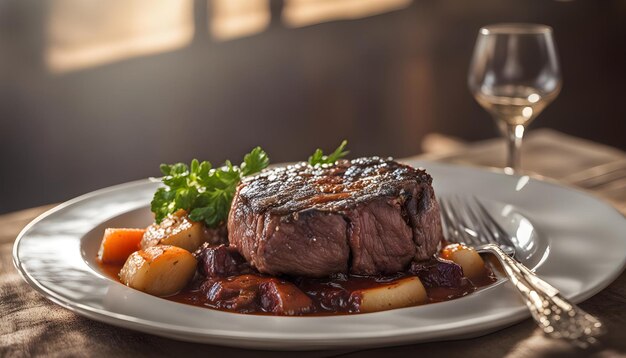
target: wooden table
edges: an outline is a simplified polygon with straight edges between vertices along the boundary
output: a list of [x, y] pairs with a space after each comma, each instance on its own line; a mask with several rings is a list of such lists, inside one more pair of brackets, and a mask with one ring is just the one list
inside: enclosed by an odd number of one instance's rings
[[[83, 318], [46, 300], [27, 285], [12, 266], [11, 251], [15, 237], [28, 222], [51, 207], [46, 206], [0, 216], [0, 357], [13, 357], [43, 355], [68, 356], [229, 356], [258, 357], [294, 356], [293, 352], [254, 351], [182, 342], [123, 329]], [[581, 304], [582, 308], [602, 319], [609, 331], [598, 346], [584, 351], [571, 347], [567, 343], [546, 338], [530, 319], [480, 338], [362, 350], [357, 347], [348, 350], [307, 352], [296, 353], [301, 358], [328, 356], [358, 357], [393, 356], [436, 357], [458, 356], [477, 357], [602, 356], [626, 356], [626, 273], [622, 275], [607, 288]], [[539, 130], [530, 133], [524, 149], [525, 168], [530, 172], [562, 183], [584, 187], [626, 213], [626, 173], [618, 174], [625, 169], [626, 154], [618, 150], [567, 136], [553, 131]], [[471, 144], [467, 144], [434, 134], [425, 140], [425, 149], [429, 152], [420, 158], [467, 165], [498, 166], [504, 162], [504, 144], [497, 140]]]

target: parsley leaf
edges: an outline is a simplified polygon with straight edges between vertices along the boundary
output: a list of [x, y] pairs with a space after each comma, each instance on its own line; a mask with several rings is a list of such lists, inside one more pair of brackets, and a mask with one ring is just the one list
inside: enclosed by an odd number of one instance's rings
[[267, 155], [260, 147], [256, 147], [249, 153], [245, 155], [243, 163], [236, 167], [228, 160], [221, 168], [212, 168], [211, 163], [207, 161], [200, 162], [194, 158], [189, 166], [183, 163], [169, 164], [162, 164], [160, 168], [163, 175], [161, 182], [165, 185], [155, 192], [151, 205], [151, 210], [155, 215], [155, 220], [158, 224], [166, 217], [180, 209], [188, 211], [190, 220], [203, 222], [209, 227], [215, 227], [226, 221], [234, 194], [238, 185], [243, 177], [259, 172], [269, 166], [269, 159]]
[[269, 165], [269, 159], [267, 155], [260, 147], [256, 147], [249, 153], [244, 156], [244, 161], [241, 165], [241, 169], [242, 175], [246, 176], [260, 171], [265, 168]]
[[334, 152], [329, 155], [324, 155], [322, 150], [318, 148], [308, 159], [309, 164], [313, 166], [319, 164], [334, 164], [338, 160], [346, 156], [350, 151], [344, 151], [347, 144], [347, 140], [343, 140], [338, 148]]

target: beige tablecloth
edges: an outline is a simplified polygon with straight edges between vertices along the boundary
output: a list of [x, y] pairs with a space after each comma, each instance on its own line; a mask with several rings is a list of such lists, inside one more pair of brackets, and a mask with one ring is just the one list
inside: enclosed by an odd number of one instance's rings
[[[44, 356], [149, 357], [161, 356], [252, 357], [317, 357], [328, 356], [359, 357], [394, 356], [415, 357], [487, 357], [596, 356], [601, 357], [626, 356], [626, 273], [622, 275], [607, 288], [582, 304], [583, 309], [601, 318], [610, 331], [597, 346], [584, 351], [571, 347], [567, 343], [546, 338], [530, 319], [491, 334], [479, 338], [363, 350], [358, 347], [343, 351], [292, 352], [253, 351], [182, 342], [127, 330], [83, 318], [48, 301], [29, 287], [21, 278], [14, 268], [11, 257], [13, 241], [21, 229], [31, 220], [51, 207], [47, 206], [0, 216], [0, 357]], [[626, 179], [619, 176], [619, 164], [626, 161], [626, 154], [618, 150], [550, 131], [538, 130], [530, 133], [523, 153], [525, 167], [529, 172], [570, 185], [584, 186], [592, 193], [610, 202], [624, 213], [626, 206]], [[500, 166], [504, 160], [504, 144], [497, 140], [471, 144], [463, 143], [434, 134], [425, 142], [428, 153], [423, 158], [467, 165]], [[601, 174], [609, 171], [617, 174]]]

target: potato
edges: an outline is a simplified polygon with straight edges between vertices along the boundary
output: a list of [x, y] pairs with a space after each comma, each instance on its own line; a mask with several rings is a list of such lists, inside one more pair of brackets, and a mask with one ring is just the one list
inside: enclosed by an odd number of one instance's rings
[[411, 277], [403, 278], [396, 281], [389, 285], [380, 287], [355, 291], [356, 294], [360, 294], [361, 298], [361, 302], [359, 308], [359, 312], [374, 312], [416, 305], [426, 303], [428, 299], [425, 288], [418, 277], [413, 276]]
[[197, 262], [193, 255], [184, 249], [173, 246], [163, 245], [158, 245], [142, 250], [137, 251], [130, 255], [119, 274], [121, 282], [128, 286], [147, 293], [158, 296], [166, 296], [174, 294], [181, 290], [193, 277], [195, 273]]
[[462, 267], [464, 275], [470, 279], [475, 279], [485, 275], [485, 263], [481, 257], [474, 249], [461, 244], [450, 244], [443, 249], [441, 253], [442, 258], [453, 261]]
[[160, 224], [154, 223], [147, 228], [141, 242], [142, 249], [158, 245], [170, 245], [182, 248], [191, 252], [195, 251], [200, 245], [206, 241], [206, 237], [203, 223], [191, 221], [184, 210], [178, 210], [177, 212], [165, 218]]

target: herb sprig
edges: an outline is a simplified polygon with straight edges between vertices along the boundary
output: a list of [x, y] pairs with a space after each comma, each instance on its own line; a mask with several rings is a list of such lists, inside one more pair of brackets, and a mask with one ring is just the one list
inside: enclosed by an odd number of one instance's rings
[[[155, 192], [151, 205], [151, 210], [155, 215], [155, 220], [158, 224], [169, 215], [181, 209], [187, 211], [191, 220], [205, 223], [209, 228], [218, 226], [226, 221], [236, 189], [243, 177], [260, 172], [269, 165], [269, 159], [267, 155], [260, 147], [256, 147], [249, 153], [245, 155], [242, 163], [238, 167], [227, 160], [222, 167], [213, 168], [210, 162], [193, 159], [189, 165], [183, 163], [169, 164], [161, 164], [160, 169], [163, 175], [161, 181], [164, 185]], [[319, 147], [308, 159], [308, 163], [314, 166], [318, 164], [332, 164], [349, 154], [345, 149], [347, 141], [343, 140], [337, 149], [329, 155], [325, 155]]]
[[210, 162], [206, 161], [200, 162], [196, 159], [193, 159], [190, 166], [184, 163], [177, 163], [172, 165], [162, 164], [160, 168], [163, 175], [162, 182], [165, 186], [156, 190], [150, 207], [155, 216], [155, 222], [160, 223], [165, 217], [182, 208], [187, 211], [191, 220], [204, 222], [208, 227], [216, 227], [227, 219], [231, 203], [237, 186], [243, 177], [260, 172], [269, 165], [269, 159], [267, 155], [260, 147], [256, 147], [249, 153], [245, 155], [242, 163], [238, 166], [233, 165], [230, 161], [226, 161], [223, 167], [213, 168]]
[[347, 144], [347, 140], [343, 140], [339, 146], [335, 151], [328, 155], [324, 155], [323, 151], [319, 148], [315, 150], [315, 151], [308, 159], [309, 164], [313, 166], [320, 164], [334, 164], [337, 160], [342, 158], [346, 156], [349, 152], [344, 150]]

